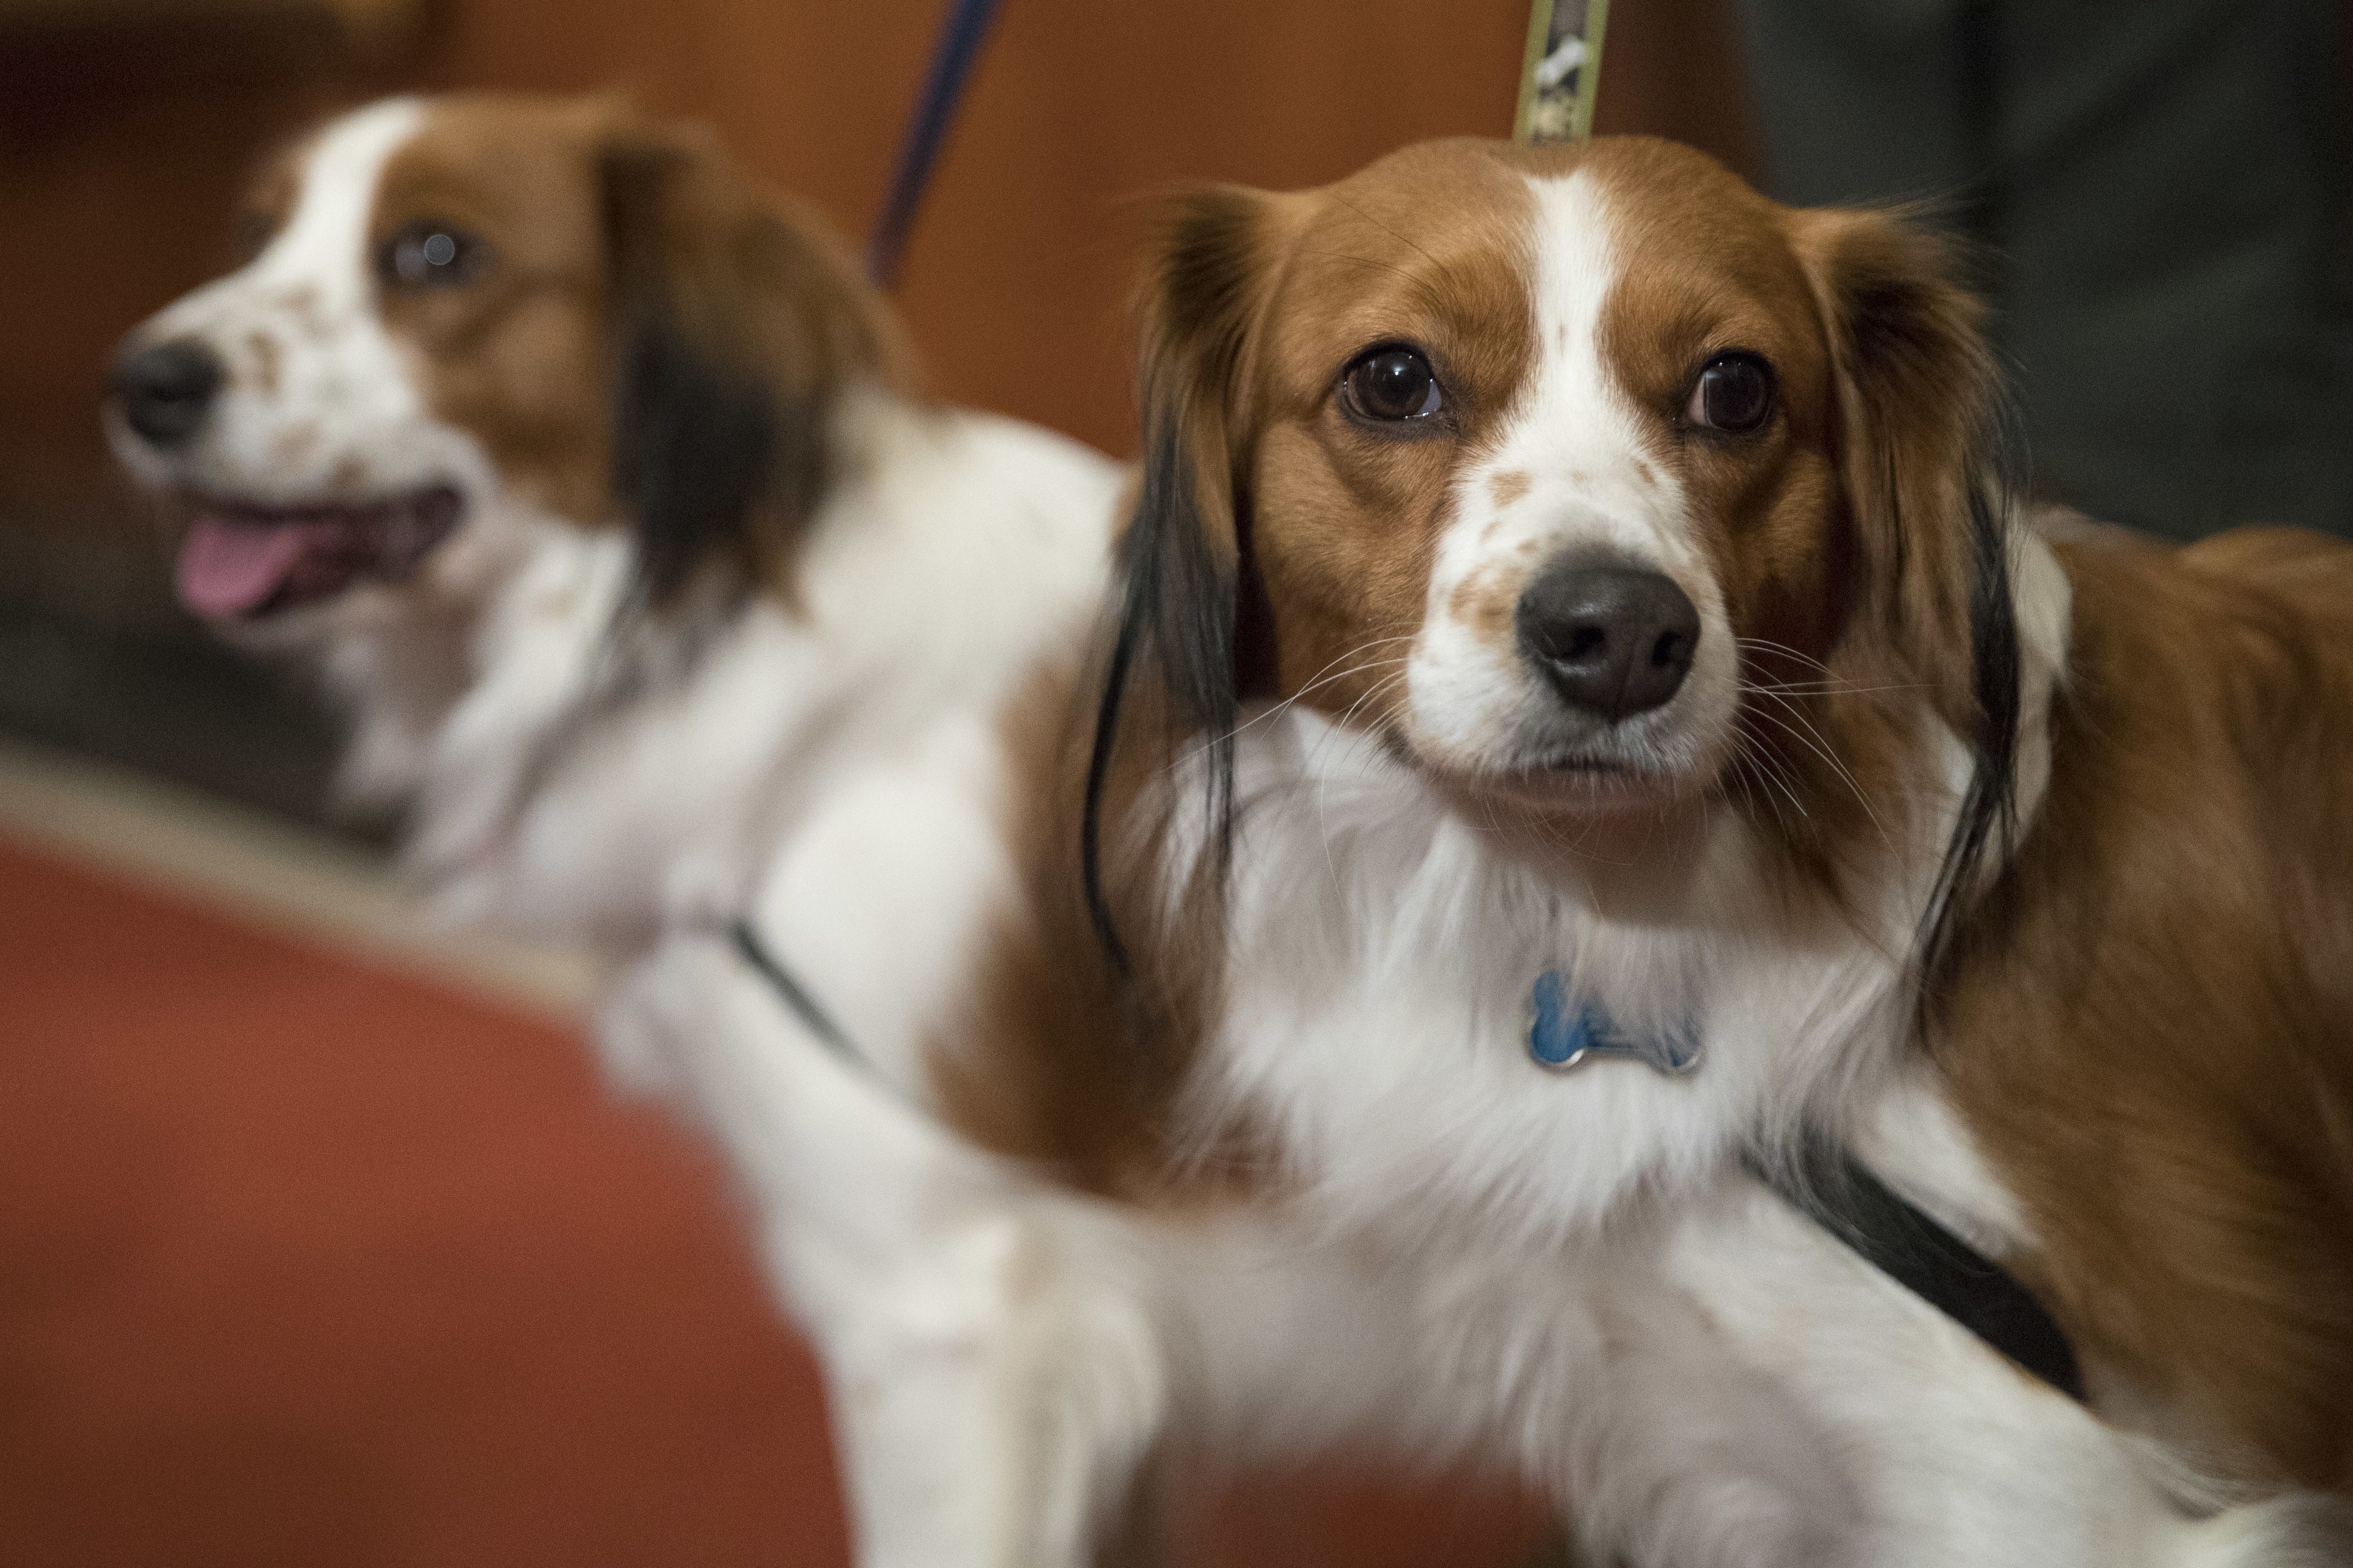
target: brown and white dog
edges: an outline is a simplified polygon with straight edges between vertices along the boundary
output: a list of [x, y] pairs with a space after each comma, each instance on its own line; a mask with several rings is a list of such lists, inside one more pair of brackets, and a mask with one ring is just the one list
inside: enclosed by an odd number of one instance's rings
[[[2330, 1494], [2353, 1479], [2353, 551], [2304, 535], [2246, 534], [2178, 552], [2030, 519], [2001, 488], [1990, 356], [1940, 245], [1886, 215], [1778, 208], [1688, 150], [1607, 138], [1577, 150], [1436, 142], [1303, 195], [1204, 190], [1178, 208], [1148, 289], [1145, 461], [1103, 674], [1077, 621], [1041, 648], [1032, 692], [904, 779], [892, 805], [773, 863], [757, 914], [865, 1058], [828, 1056], [722, 942], [681, 930], [632, 981], [617, 1027], [663, 1054], [767, 1194], [780, 1268], [837, 1349], [843, 1420], [894, 1562], [1075, 1563], [1139, 1457], [1188, 1435], [1236, 1461], [1351, 1437], [1509, 1466], [1557, 1495], [1595, 1549], [1667, 1565], [2303, 1565], [2352, 1562]], [[2089, 1408], [2026, 1374], [1834, 1240], [1759, 1175], [1823, 1136], [2031, 1284], [2073, 1336], [2090, 1373]], [[1554, 1071], [1530, 1049], [1546, 988], [1625, 1049]], [[1106, 690], [1092, 747], [1067, 715]], [[891, 852], [920, 816], [923, 853]]]
[[[597, 947], [622, 971], [669, 920], [730, 913], [778, 844], [823, 844], [827, 811], [891, 821], [907, 760], [950, 752], [1033, 662], [1038, 628], [1085, 620], [1099, 601], [1120, 469], [1055, 434], [919, 397], [887, 310], [812, 216], [758, 189], [702, 134], [646, 120], [616, 100], [470, 96], [384, 100], [333, 120], [277, 157], [253, 190], [251, 261], [171, 306], [128, 337], [114, 369], [106, 419], [120, 458], [185, 524], [177, 576], [184, 602], [238, 645], [315, 659], [357, 719], [345, 773], [355, 792], [411, 801], [410, 862], [444, 912]], [[659, 1081], [662, 1061], [620, 1054], [621, 1033], [599, 1031], [625, 1079]], [[890, 851], [920, 856], [926, 826], [914, 816]], [[920, 952], [922, 927], [892, 935]]]
[[617, 100], [460, 96], [385, 100], [340, 117], [276, 157], [250, 195], [251, 261], [166, 309], [127, 339], [112, 374], [107, 423], [121, 462], [185, 521], [176, 574], [183, 602], [240, 645], [316, 657], [357, 717], [346, 777], [362, 795], [415, 797], [411, 858], [445, 910], [628, 953], [650, 938], [691, 866], [730, 877], [855, 760], [886, 752], [1023, 668], [1032, 622], [1092, 602], [1118, 468], [1049, 432], [918, 397], [894, 321], [815, 216], [757, 188], [700, 132], [646, 121]]

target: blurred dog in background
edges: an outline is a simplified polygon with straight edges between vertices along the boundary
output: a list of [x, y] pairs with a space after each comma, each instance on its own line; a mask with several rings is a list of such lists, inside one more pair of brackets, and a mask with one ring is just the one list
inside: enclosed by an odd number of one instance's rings
[[315, 657], [358, 721], [346, 776], [360, 795], [414, 799], [410, 859], [447, 912], [630, 952], [655, 931], [667, 884], [700, 847], [709, 867], [749, 864], [844, 759], [888, 748], [947, 708], [992, 691], [1027, 657], [1026, 628], [1094, 592], [1117, 471], [1109, 461], [1052, 433], [923, 399], [894, 321], [816, 216], [751, 184], [704, 133], [646, 121], [616, 99], [393, 99], [343, 116], [282, 153], [255, 185], [246, 217], [256, 254], [245, 267], [175, 303], [130, 335], [112, 371], [107, 419], [119, 458], [183, 525], [176, 579], [183, 602], [240, 646]]
[[[251, 260], [133, 331], [113, 364], [105, 418], [121, 463], [159, 497], [178, 533], [177, 588], [185, 605], [242, 647], [314, 660], [357, 721], [344, 773], [353, 792], [409, 805], [406, 859], [443, 914], [592, 946], [622, 971], [678, 909], [723, 915], [746, 898], [768, 855], [827, 807], [891, 813], [893, 767], [994, 702], [1033, 660], [1038, 630], [1084, 623], [1100, 597], [1119, 468], [1053, 433], [924, 399], [890, 312], [815, 216], [753, 184], [702, 132], [649, 121], [617, 100], [471, 96], [385, 100], [341, 116], [282, 152], [254, 185]], [[743, 1168], [765, 1215], [779, 1201], [760, 1163], [790, 1128], [754, 1126]], [[624, 1080], [658, 1084], [670, 1068], [598, 1032]], [[868, 1561], [895, 1561], [896, 1518], [860, 1521]], [[852, 1458], [852, 1494], [902, 1501]], [[881, 1152], [834, 1173], [863, 1189]], [[724, 1035], [691, 1043], [725, 1060]]]
[[[923, 400], [888, 310], [812, 216], [754, 186], [706, 138], [605, 100], [466, 97], [387, 100], [343, 116], [285, 152], [255, 187], [252, 261], [135, 330], [113, 366], [107, 419], [119, 455], [180, 527], [177, 582], [185, 604], [240, 647], [315, 659], [357, 716], [347, 773], [355, 792], [410, 803], [409, 863], [446, 915], [596, 945], [624, 978], [597, 1037], [625, 1081], [675, 1090], [733, 1155], [779, 1286], [811, 1331], [830, 1381], [862, 1562], [875, 1564], [1084, 1562], [1166, 1433], [1167, 1322], [1218, 1322], [1250, 1355], [1205, 1345], [1236, 1414], [1297, 1408], [1244, 1448], [1316, 1447], [1362, 1401], [1352, 1347], [1324, 1339], [1334, 1324], [1385, 1310], [1355, 1254], [1317, 1250], [1247, 1211], [1165, 1214], [1091, 1195], [1060, 1165], [1029, 1165], [997, 1127], [974, 1142], [944, 1120], [957, 1094], [885, 1021], [898, 1000], [993, 983], [967, 920], [1010, 870], [1000, 825], [1027, 804], [993, 754], [997, 723], [1017, 710], [1044, 737], [1061, 717], [1034, 703], [1038, 668], [1078, 668], [1104, 590], [1119, 468], [1051, 433]], [[636, 957], [664, 931], [688, 944], [746, 911], [865, 1051], [849, 1065], [727, 940], [716, 996], [694, 995], [681, 1028], [647, 1028]], [[1060, 1080], [990, 1086], [1032, 1120], [1084, 1121], [1110, 1055], [1092, 1052]]]

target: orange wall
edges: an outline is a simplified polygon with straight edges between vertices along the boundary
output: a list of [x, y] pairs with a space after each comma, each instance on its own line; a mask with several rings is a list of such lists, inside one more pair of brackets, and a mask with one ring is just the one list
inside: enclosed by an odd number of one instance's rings
[[[220, 267], [226, 207], [237, 175], [267, 141], [326, 103], [404, 86], [628, 87], [654, 110], [711, 119], [756, 169], [813, 199], [854, 236], [861, 237], [881, 194], [943, 5], [849, 0], [448, 0], [425, 35], [396, 58], [367, 63], [307, 37], [131, 34], [38, 42], [0, 34], [0, 266], [15, 322], [0, 341], [0, 521], [18, 525], [104, 491], [93, 409], [98, 367], [119, 331]], [[901, 300], [938, 388], [948, 395], [1039, 419], [1117, 450], [1132, 444], [1123, 308], [1142, 193], [1187, 176], [1291, 186], [1332, 178], [1404, 142], [1431, 135], [1508, 131], [1527, 9], [1522, 0], [1201, 0], [1187, 5], [1071, 0], [1006, 0], [914, 235]], [[1599, 110], [1600, 128], [1673, 133], [1740, 160], [1745, 141], [1719, 0], [1621, 0], [1612, 18]]]
[[[1288, 187], [1332, 179], [1406, 142], [1439, 134], [1508, 133], [1528, 12], [1524, 0], [1203, 0], [1183, 5], [1093, 0], [1005, 0], [913, 236], [901, 298], [938, 387], [951, 396], [1036, 418], [1118, 450], [1132, 444], [1124, 309], [1142, 194], [1183, 178], [1208, 177]], [[942, 5], [682, 0], [666, 6], [576, 5], [563, 0], [477, 0], [462, 8], [434, 66], [434, 80], [582, 88], [622, 80], [654, 108], [712, 118], [764, 173], [813, 198], [855, 236], [862, 236], [878, 204]], [[1741, 142], [1717, 0], [1629, 0], [1614, 13], [1600, 110], [1601, 128], [1672, 132], [1737, 156]]]

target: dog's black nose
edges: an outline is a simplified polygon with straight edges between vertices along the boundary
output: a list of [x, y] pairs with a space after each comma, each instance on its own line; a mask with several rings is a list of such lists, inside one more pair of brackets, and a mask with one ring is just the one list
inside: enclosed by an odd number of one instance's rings
[[1700, 630], [1699, 615], [1684, 592], [1662, 574], [1636, 567], [1571, 561], [1551, 566], [1523, 592], [1514, 615], [1518, 637], [1527, 655], [1567, 703], [1612, 721], [1659, 707], [1675, 695], [1691, 666]]
[[176, 339], [129, 353], [117, 360], [109, 379], [109, 388], [129, 426], [148, 444], [162, 448], [176, 447], [190, 439], [201, 426], [226, 376], [223, 363], [211, 348], [196, 339]]

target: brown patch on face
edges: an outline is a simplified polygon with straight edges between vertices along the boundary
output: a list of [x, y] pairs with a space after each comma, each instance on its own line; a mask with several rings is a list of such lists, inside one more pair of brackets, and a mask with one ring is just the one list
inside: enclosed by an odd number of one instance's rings
[[[1525, 571], [1504, 567], [1493, 567], [1469, 574], [1454, 587], [1448, 600], [1449, 618], [1469, 628], [1479, 640], [1499, 648], [1509, 649], [1516, 646], [1516, 612], [1526, 582]], [[1535, 541], [1525, 541], [1513, 554], [1524, 558], [1534, 553], [1537, 547]]]
[[330, 491], [339, 496], [351, 497], [364, 494], [371, 475], [370, 466], [363, 459], [354, 455], [345, 455], [338, 459], [330, 471], [328, 481]]
[[251, 367], [254, 392], [265, 397], [274, 396], [280, 389], [284, 353], [274, 337], [264, 331], [256, 331], [248, 334], [245, 342], [248, 360]]
[[315, 450], [320, 444], [321, 433], [316, 425], [308, 421], [288, 426], [274, 437], [270, 444], [271, 458], [276, 464], [290, 467], [299, 465]]
[[[1375, 183], [1283, 197], [1231, 187], [1198, 188], [1172, 204], [1145, 293], [1144, 418], [1147, 448], [1136, 511], [1119, 545], [1126, 587], [1124, 673], [1155, 685], [1174, 721], [1219, 737], [1230, 733], [1239, 700], [1287, 694], [1382, 725], [1380, 650], [1405, 643], [1419, 622], [1435, 542], [1463, 443], [1478, 439], [1515, 386], [1526, 356], [1527, 310], [1512, 222], [1465, 191], [1479, 186], [1508, 213], [1518, 187], [1498, 163], [1477, 167], [1486, 144], [1464, 142], [1398, 155], [1403, 196]], [[1441, 417], [1376, 429], [1339, 396], [1344, 374], [1371, 350], [1408, 350], [1427, 362], [1445, 405]], [[1422, 241], [1412, 234], [1434, 212], [1461, 220]], [[1222, 770], [1227, 752], [1213, 740], [1213, 767]], [[1519, 308], [1497, 315], [1497, 290]]]
[[1491, 504], [1499, 511], [1508, 508], [1526, 495], [1532, 487], [1532, 478], [1524, 470], [1509, 470], [1493, 475], [1490, 481]]
[[1967, 933], [1935, 1050], [1956, 1102], [2001, 1176], [2024, 1201], [2042, 1247], [2020, 1265], [2092, 1362], [2158, 1400], [2173, 1425], [2219, 1457], [2252, 1458], [2246, 1480], [2334, 1489], [2353, 1483], [2353, 548], [2309, 535], [2247, 532], [2177, 552], [2116, 537], [2059, 546], [2074, 590], [2070, 679], [2052, 721], [2053, 776], [2031, 835]]
[[[1398, 661], [1423, 620], [1437, 541], [1452, 515], [1452, 487], [1464, 464], [1481, 453], [1519, 389], [1533, 358], [1525, 188], [1496, 145], [1465, 141], [1410, 148], [1336, 185], [1288, 199], [1270, 219], [1260, 266], [1264, 289], [1238, 379], [1246, 426], [1238, 438], [1254, 558], [1271, 607], [1280, 691], [1369, 730], [1388, 728], [1402, 700]], [[1401, 343], [1425, 354], [1440, 384], [1443, 405], [1424, 423], [1385, 425], [1352, 413], [1340, 389], [1345, 370], [1367, 349]]]
[[[658, 509], [681, 493], [665, 471], [701, 426], [700, 471], [735, 463], [743, 515], [691, 525], [750, 573], [780, 572], [798, 527], [825, 488], [826, 419], [837, 390], [857, 376], [902, 388], [909, 374], [894, 327], [840, 247], [811, 214], [756, 188], [705, 136], [642, 121], [616, 100], [481, 96], [437, 100], [417, 134], [386, 163], [370, 229], [378, 246], [413, 222], [446, 226], [478, 240], [481, 259], [470, 277], [449, 287], [417, 289], [379, 279], [379, 308], [387, 328], [410, 346], [435, 416], [470, 430], [491, 452], [506, 479], [543, 507], [587, 525]], [[649, 408], [648, 397], [699, 396], [697, 407]], [[631, 447], [616, 464], [616, 407]], [[630, 476], [638, 491], [616, 500], [617, 471]]]
[[437, 101], [417, 134], [389, 161], [381, 177], [370, 229], [372, 254], [411, 221], [438, 222], [480, 239], [488, 253], [475, 282], [431, 290], [400, 291], [379, 287], [379, 308], [387, 327], [411, 347], [435, 416], [472, 431], [491, 452], [507, 480], [540, 505], [583, 522], [601, 521], [609, 511], [610, 344], [604, 322], [605, 257], [595, 148], [613, 111], [605, 102], [492, 98]]

